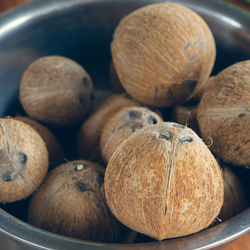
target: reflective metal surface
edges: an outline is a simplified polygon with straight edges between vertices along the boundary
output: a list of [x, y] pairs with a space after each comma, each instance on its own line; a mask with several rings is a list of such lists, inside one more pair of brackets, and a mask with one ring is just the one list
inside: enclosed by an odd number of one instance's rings
[[[114, 29], [121, 18], [133, 10], [147, 4], [158, 2], [151, 0], [69, 0], [35, 0], [0, 16], [0, 115], [13, 114], [21, 110], [18, 100], [18, 87], [21, 76], [28, 64], [39, 57], [47, 55], [58, 54], [72, 58], [84, 66], [91, 76], [97, 90], [109, 90], [108, 71], [110, 59], [110, 44]], [[224, 243], [241, 235], [250, 230], [250, 208], [242, 213], [228, 221], [219, 225], [190, 236], [158, 242], [141, 243], [126, 245], [90, 243], [53, 234], [34, 227], [22, 221], [25, 216], [28, 201], [23, 201], [13, 205], [0, 205], [10, 213], [0, 209], [0, 249], [101, 249], [182, 249], [204, 249]], [[237, 61], [250, 59], [250, 18], [249, 14], [219, 0], [202, 1], [198, 0], [177, 0], [176, 3], [180, 3], [197, 11], [207, 22], [216, 38], [217, 56], [214, 73]], [[14, 217], [9, 213], [15, 214], [18, 218]]]

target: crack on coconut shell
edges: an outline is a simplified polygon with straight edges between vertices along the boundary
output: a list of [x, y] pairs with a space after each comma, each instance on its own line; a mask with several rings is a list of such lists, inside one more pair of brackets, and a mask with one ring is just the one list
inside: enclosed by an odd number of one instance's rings
[[175, 157], [177, 153], [177, 149], [178, 143], [177, 145], [173, 144], [172, 145], [172, 149], [170, 153], [171, 156], [166, 165], [166, 178], [165, 176], [166, 183], [165, 187], [166, 193], [166, 197], [164, 211], [164, 217], [165, 217], [169, 209], [168, 204], [168, 195], [171, 183], [172, 176], [175, 168], [176, 157]]
[[[173, 177], [176, 165], [177, 155], [183, 144], [178, 141], [180, 140], [176, 140], [172, 145], [172, 149], [170, 153], [171, 156], [166, 165], [166, 184], [165, 188], [166, 192], [166, 197], [164, 209], [163, 221], [165, 221], [166, 215], [167, 213], [172, 214], [171, 208], [168, 205], [168, 200], [169, 194], [171, 187], [172, 175]], [[162, 227], [164, 224], [166, 223], [162, 223]], [[173, 203], [172, 206], [173, 207], [174, 207]]]

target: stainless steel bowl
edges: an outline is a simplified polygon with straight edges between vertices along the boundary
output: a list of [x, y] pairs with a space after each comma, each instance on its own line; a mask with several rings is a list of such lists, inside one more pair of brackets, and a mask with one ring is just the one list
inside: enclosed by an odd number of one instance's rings
[[[0, 117], [9, 114], [14, 114], [20, 110], [20, 105], [18, 101], [18, 87], [21, 75], [29, 63], [41, 56], [56, 54], [67, 56], [82, 64], [90, 74], [95, 84], [96, 89], [109, 91], [108, 70], [110, 59], [110, 44], [114, 29], [122, 17], [133, 10], [147, 4], [158, 2], [151, 0], [61, 0], [34, 0], [0, 16]], [[34, 227], [23, 221], [28, 200], [13, 204], [1, 205], [0, 214], [0, 249], [7, 249], [126, 249], [197, 249], [205, 249], [225, 243], [242, 235], [250, 230], [250, 212], [249, 208], [233, 218], [219, 225], [189, 236], [157, 242], [151, 242], [132, 244], [103, 244], [78, 240], [54, 234]], [[215, 36], [217, 48], [217, 58], [214, 73], [237, 61], [250, 59], [250, 15], [243, 11], [221, 1], [217, 0], [204, 1], [196, 0], [177, 0], [176, 2], [191, 8], [200, 14], [207, 22]], [[242, 174], [249, 177], [249, 171]]]

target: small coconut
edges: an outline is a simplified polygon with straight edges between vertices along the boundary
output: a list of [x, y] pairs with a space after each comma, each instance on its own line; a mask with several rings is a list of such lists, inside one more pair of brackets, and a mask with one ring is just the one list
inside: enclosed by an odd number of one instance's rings
[[71, 59], [60, 56], [46, 56], [35, 61], [27, 68], [22, 77], [20, 87], [20, 100], [24, 109], [32, 118], [51, 124], [58, 126], [69, 126], [82, 120], [91, 107], [93, 95], [93, 89], [92, 82], [89, 75], [81, 66]]
[[205, 141], [212, 146], [209, 148], [220, 158], [229, 163], [235, 165], [249, 167], [250, 165], [250, 159], [249, 155], [250, 149], [250, 82], [250, 60], [235, 63], [234, 64], [220, 72], [218, 75], [212, 78], [213, 82], [209, 88], [205, 90], [197, 109], [197, 118], [201, 134]]
[[104, 242], [117, 242], [119, 233], [119, 226], [117, 222], [110, 212], [105, 200], [103, 187], [104, 175], [104, 168], [97, 164], [92, 162], [79, 160], [66, 163], [52, 170], [43, 184], [33, 196], [30, 203], [28, 213], [28, 221], [32, 224], [36, 226], [52, 232], [80, 239]]
[[133, 106], [131, 107], [127, 107], [123, 108], [112, 116], [105, 125], [102, 132], [100, 142], [100, 146], [103, 159], [107, 163], [114, 152], [124, 140], [125, 140], [137, 130], [142, 128], [148, 125], [157, 124], [163, 121], [161, 117], [147, 108], [141, 107], [137, 107]]
[[146, 6], [134, 11], [122, 19], [116, 29], [114, 34], [113, 41], [111, 45], [112, 57], [116, 71], [123, 86], [128, 93], [136, 99], [143, 103], [154, 106], [161, 107], [183, 102], [189, 98], [196, 95], [205, 83], [213, 68], [216, 52], [215, 44], [213, 36], [209, 28], [203, 19], [193, 11], [181, 5], [172, 3], [160, 3]]
[[43, 180], [47, 172], [48, 166], [48, 152], [44, 141], [40, 135], [30, 126], [23, 122], [10, 118], [1, 118], [0, 121], [0, 202], [4, 203], [17, 201], [25, 198], [36, 190]]
[[128, 95], [124, 93], [125, 94], [115, 94], [108, 98], [99, 106], [97, 108], [91, 115], [82, 125], [79, 131], [77, 143], [78, 151], [81, 158], [91, 160], [96, 160], [96, 161], [101, 159], [100, 144], [100, 138], [102, 130], [107, 121], [119, 110], [124, 107], [135, 106], [135, 105], [139, 106], [140, 104]]
[[34, 120], [27, 117], [17, 116], [15, 119], [23, 122], [29, 125], [38, 132], [43, 139], [47, 147], [48, 153], [49, 153], [49, 157], [50, 165], [53, 167], [60, 165], [64, 160], [64, 154], [62, 149], [57, 139], [54, 135], [48, 128]]
[[137, 131], [126, 140], [114, 153], [110, 159], [106, 170], [104, 183], [107, 202], [113, 214], [125, 225], [134, 230], [159, 240], [191, 234], [199, 231], [209, 226], [218, 214], [222, 206], [224, 189], [223, 184], [222, 174], [217, 162], [207, 147], [197, 135], [190, 129], [180, 124], [170, 122], [166, 122], [149, 126]]

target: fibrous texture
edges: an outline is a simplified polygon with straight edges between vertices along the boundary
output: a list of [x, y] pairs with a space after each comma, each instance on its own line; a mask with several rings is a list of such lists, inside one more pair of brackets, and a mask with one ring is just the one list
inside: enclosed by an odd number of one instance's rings
[[20, 87], [20, 100], [24, 110], [33, 118], [48, 123], [59, 126], [69, 126], [81, 120], [89, 110], [93, 96], [93, 88], [91, 79], [87, 72], [78, 64], [71, 59], [59, 56], [48, 56], [46, 57], [42, 57], [35, 61], [27, 68], [22, 77]]
[[112, 156], [107, 167], [105, 175], [105, 193], [108, 204], [113, 214], [123, 223], [134, 230], [150, 236], [159, 240], [186, 235], [197, 232], [209, 226], [218, 214], [223, 202], [223, 183], [221, 171], [215, 159], [207, 147], [201, 140], [191, 129], [175, 123], [165, 123], [149, 126], [144, 129], [139, 130], [127, 139]]
[[133, 12], [121, 20], [115, 31], [111, 48], [114, 65], [122, 85], [131, 96], [145, 104], [161, 107], [183, 102], [190, 97], [195, 95], [203, 86], [211, 71], [214, 63], [216, 51], [213, 35], [207, 25], [201, 17], [191, 10], [178, 4], [168, 3], [161, 3], [146, 6]]
[[198, 106], [197, 113], [197, 119], [202, 137], [211, 145], [211, 150], [219, 157], [229, 163], [236, 165], [248, 167], [250, 166], [250, 159], [249, 155], [250, 149], [250, 60], [235, 63], [234, 64], [220, 72], [216, 77], [213, 77], [213, 83], [210, 88], [206, 89]]
[[48, 152], [45, 143], [39, 134], [30, 126], [20, 121], [9, 118], [2, 118], [0, 121], [0, 202], [11, 202], [20, 200], [25, 198], [36, 190], [43, 180], [47, 172], [49, 162], [48, 161]]

